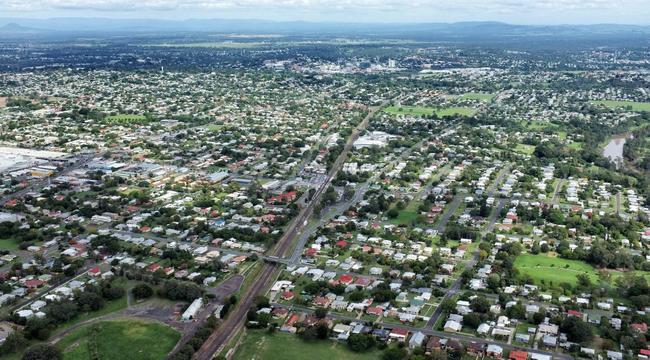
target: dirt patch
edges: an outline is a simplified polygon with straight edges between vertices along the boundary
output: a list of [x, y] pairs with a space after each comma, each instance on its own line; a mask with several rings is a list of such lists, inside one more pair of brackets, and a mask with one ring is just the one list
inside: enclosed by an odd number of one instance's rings
[[2, 108], [6, 107], [7, 101], [8, 100], [7, 97], [0, 97], [0, 108]]

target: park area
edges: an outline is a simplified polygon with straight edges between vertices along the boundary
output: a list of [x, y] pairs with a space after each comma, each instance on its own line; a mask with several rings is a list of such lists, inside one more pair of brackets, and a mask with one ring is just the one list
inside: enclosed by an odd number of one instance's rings
[[64, 360], [109, 359], [152, 360], [164, 359], [180, 338], [180, 334], [175, 330], [161, 323], [132, 319], [119, 319], [121, 320], [105, 321], [83, 326], [71, 332], [56, 344], [64, 354]]
[[303, 360], [327, 360], [331, 359], [346, 360], [375, 360], [380, 358], [378, 351], [372, 350], [361, 353], [356, 353], [349, 350], [345, 344], [341, 343], [324, 340], [318, 341], [305, 341], [293, 334], [275, 333], [271, 334], [265, 331], [247, 331], [243, 340], [233, 358], [235, 360], [278, 360], [282, 359]]
[[437, 117], [454, 116], [472, 116], [476, 111], [475, 109], [467, 107], [454, 107], [440, 108], [417, 106], [389, 106], [384, 111], [390, 114], [395, 115], [427, 116], [433, 115], [435, 113]]
[[593, 283], [598, 282], [598, 274], [595, 268], [585, 262], [574, 260], [570, 260], [541, 254], [537, 255], [527, 254], [521, 254], [515, 260], [514, 265], [520, 274], [524, 274], [530, 276], [537, 284], [556, 285], [563, 283], [567, 283], [573, 286], [577, 284], [577, 274], [586, 274]]
[[643, 102], [621, 101], [612, 101], [606, 100], [604, 101], [591, 101], [591, 103], [596, 105], [600, 105], [612, 108], [621, 108], [628, 109], [639, 112], [644, 111], [650, 111], [650, 102]]

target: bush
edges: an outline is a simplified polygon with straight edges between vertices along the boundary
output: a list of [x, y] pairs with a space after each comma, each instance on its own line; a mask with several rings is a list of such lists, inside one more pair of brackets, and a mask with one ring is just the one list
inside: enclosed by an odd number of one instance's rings
[[112, 300], [118, 299], [124, 296], [125, 292], [124, 288], [119, 286], [113, 286], [112, 284], [108, 283], [102, 287], [102, 295], [105, 299]]
[[56, 347], [52, 345], [46, 344], [39, 344], [29, 348], [23, 355], [22, 360], [62, 360], [63, 358], [62, 352]]
[[192, 301], [202, 296], [204, 291], [197, 285], [189, 282], [173, 281], [174, 280], [165, 282], [161, 290], [160, 291], [160, 295], [171, 300], [175, 300]]
[[140, 299], [148, 298], [152, 296], [153, 294], [153, 290], [149, 285], [142, 283], [144, 284], [139, 284], [135, 286], [132, 290], [132, 293], [135, 298]]

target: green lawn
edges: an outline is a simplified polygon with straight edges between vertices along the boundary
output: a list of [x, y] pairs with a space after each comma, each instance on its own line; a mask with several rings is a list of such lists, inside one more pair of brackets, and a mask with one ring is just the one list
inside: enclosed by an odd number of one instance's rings
[[54, 333], [61, 331], [81, 322], [92, 319], [125, 309], [127, 308], [127, 295], [115, 300], [107, 301], [104, 306], [100, 309], [96, 311], [86, 312], [80, 312], [80, 314], [73, 319], [58, 326], [54, 329]]
[[418, 217], [418, 208], [420, 203], [416, 201], [411, 201], [404, 209], [400, 211], [398, 216], [390, 221], [392, 223], [396, 225], [409, 225], [416, 221]]
[[577, 142], [573, 141], [567, 146], [571, 149], [576, 150], [581, 150], [583, 147], [583, 142]]
[[465, 107], [452, 107], [444, 108], [440, 109], [432, 107], [412, 106], [389, 106], [384, 111], [390, 114], [397, 115], [427, 116], [435, 113], [439, 117], [450, 116], [455, 115], [466, 116], [470, 116], [474, 114], [477, 110], [471, 108]]
[[308, 342], [302, 340], [295, 335], [290, 334], [278, 333], [270, 334], [265, 331], [249, 331], [232, 359], [237, 360], [279, 360], [283, 359], [302, 360], [328, 360], [332, 359], [347, 360], [375, 360], [380, 358], [379, 351], [373, 350], [362, 353], [356, 353], [349, 350], [345, 344], [329, 341], [316, 341]]
[[590, 265], [584, 262], [575, 260], [570, 260], [544, 255], [521, 254], [515, 259], [514, 266], [518, 269], [521, 274], [527, 274], [537, 283], [544, 281], [548, 286], [552, 282], [554, 286], [563, 283], [568, 283], [574, 286], [577, 282], [576, 276], [579, 274], [587, 274], [593, 283], [597, 283], [599, 279], [596, 270]]
[[590, 101], [590, 103], [597, 105], [601, 105], [613, 108], [629, 108], [633, 111], [650, 111], [650, 102], [642, 102], [620, 101], [611, 101], [605, 100], [607, 101]]
[[18, 250], [18, 242], [14, 239], [10, 238], [8, 239], [0, 239], [0, 249], [3, 250], [7, 250], [14, 251]]
[[119, 114], [117, 115], [107, 116], [105, 119], [106, 122], [113, 123], [122, 123], [141, 122], [146, 120], [147, 119], [144, 115], [126, 114]]
[[515, 152], [516, 152], [527, 155], [531, 155], [533, 154], [535, 150], [535, 146], [531, 145], [524, 144], [518, 143], [515, 148]]
[[161, 323], [130, 319], [120, 319], [122, 320], [107, 321], [85, 326], [75, 330], [56, 344], [64, 352], [64, 360], [88, 360], [97, 354], [97, 358], [107, 359], [155, 360], [164, 359], [169, 351], [173, 348], [180, 338], [180, 334], [176, 330]]
[[492, 100], [495, 96], [494, 94], [484, 93], [477, 93], [469, 92], [471, 93], [466, 93], [460, 96], [459, 98], [463, 100], [475, 100], [486, 101], [488, 102]]
[[211, 124], [210, 124], [205, 127], [210, 131], [215, 132], [219, 132], [223, 127], [223, 125]]

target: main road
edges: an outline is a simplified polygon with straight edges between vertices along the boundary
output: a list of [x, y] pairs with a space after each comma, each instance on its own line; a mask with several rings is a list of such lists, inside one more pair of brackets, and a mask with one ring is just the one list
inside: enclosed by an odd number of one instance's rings
[[[247, 288], [233, 311], [227, 318], [204, 343], [202, 347], [194, 354], [193, 359], [200, 360], [210, 360], [223, 349], [244, 326], [247, 313], [253, 304], [256, 296], [260, 295], [268, 287], [278, 274], [278, 263], [264, 262], [263, 266], [254, 282]], [[354, 143], [368, 126], [370, 120], [376, 112], [389, 102], [385, 101], [381, 106], [372, 108], [367, 115], [353, 131], [343, 149], [333, 164], [325, 180], [317, 189], [310, 202], [300, 212], [288, 226], [284, 234], [273, 248], [269, 250], [269, 255], [273, 257], [283, 257], [288, 253], [295, 241], [307, 224], [316, 206], [320, 201], [323, 194], [341, 169], [346, 161], [349, 153], [352, 149]]]

